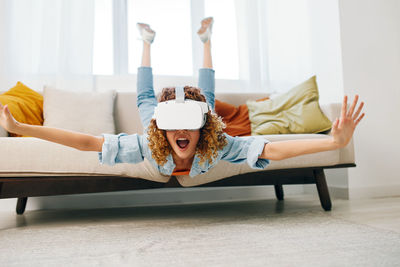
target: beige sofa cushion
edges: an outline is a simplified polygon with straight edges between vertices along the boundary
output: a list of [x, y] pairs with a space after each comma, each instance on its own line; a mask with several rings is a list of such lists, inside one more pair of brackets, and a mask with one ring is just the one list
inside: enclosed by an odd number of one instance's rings
[[[112, 175], [117, 176], [136, 177], [159, 182], [167, 182], [171, 177], [161, 175], [148, 161], [137, 164], [118, 164], [114, 166], [103, 165], [99, 164], [97, 152], [85, 152], [34, 138], [18, 138], [0, 137], [0, 144], [3, 154], [0, 164], [0, 176], [5, 177], [40, 176], [71, 176], [75, 175], [86, 176]], [[265, 171], [271, 170], [319, 166], [329, 166], [355, 162], [353, 142], [351, 141], [349, 145], [342, 149], [301, 156], [281, 161], [272, 161]], [[136, 93], [119, 93], [116, 100], [114, 112], [117, 129], [117, 133], [123, 132], [130, 133], [141, 133], [142, 129], [136, 105]], [[194, 186], [222, 179], [234, 175], [258, 171], [250, 168], [247, 164], [232, 164], [225, 161], [221, 161], [207, 173], [191, 178], [187, 176], [178, 176], [178, 181], [184, 186]], [[239, 97], [233, 94], [218, 94], [219, 99], [236, 105], [242, 103], [244, 99], [254, 99], [261, 98], [265, 94], [243, 94]], [[273, 141], [312, 138], [328, 138], [328, 135], [303, 134], [291, 135], [271, 135], [265, 136], [268, 140]], [[321, 105], [322, 111], [332, 120], [340, 114], [340, 104]]]
[[[299, 156], [284, 160], [278, 161], [271, 161], [265, 171], [272, 170], [310, 167], [323, 166], [330, 166], [338, 164], [341, 164], [340, 159], [340, 150], [335, 150], [333, 151], [329, 151]], [[186, 187], [199, 185], [219, 180], [230, 176], [259, 171], [251, 168], [245, 164], [233, 164], [223, 161], [222, 161], [207, 173], [192, 178], [188, 176], [178, 176], [177, 179], [181, 185]], [[319, 139], [330, 138], [326, 135], [320, 134], [302, 134], [294, 135], [288, 134], [290, 135], [269, 135], [264, 137], [272, 142], [272, 141], [291, 140], [295, 138], [298, 139]]]
[[[170, 178], [162, 175], [147, 161], [136, 165], [126, 164], [118, 164], [114, 166], [100, 165], [98, 161], [97, 152], [84, 152], [34, 138], [11, 138], [5, 137], [0, 139], [0, 144], [8, 160], [0, 160], [0, 176], [7, 177], [15, 176], [52, 175], [114, 175], [130, 177], [141, 177], [152, 181], [167, 182]], [[355, 162], [353, 140], [349, 145], [342, 149], [301, 156], [281, 161], [273, 161], [265, 170], [308, 167], [317, 166], [328, 166]], [[218, 165], [205, 174], [191, 178], [187, 176], [178, 176], [179, 182], [184, 186], [193, 186], [217, 180], [234, 175], [258, 171], [248, 167], [247, 164], [232, 164], [222, 160]], [[126, 132], [140, 130], [140, 124], [131, 122], [137, 122], [139, 117], [136, 111], [129, 116], [127, 110], [133, 111], [137, 108], [130, 103], [136, 100], [136, 95], [125, 93], [122, 98], [119, 93], [117, 109], [117, 122], [121, 126], [134, 128], [125, 128]], [[328, 138], [328, 135], [302, 134], [296, 135], [269, 135], [265, 137], [271, 141], [312, 138]], [[320, 106], [324, 113], [331, 119], [337, 116], [340, 112], [340, 103]]]
[[[48, 176], [55, 175], [70, 176], [77, 175], [81, 176], [102, 175], [111, 175], [129, 177], [138, 177], [152, 181], [163, 182], [167, 182], [170, 177], [161, 175], [147, 160], [139, 164], [117, 164], [114, 166], [100, 165], [98, 161], [97, 152], [84, 152], [71, 148], [34, 138], [0, 138], [0, 145], [7, 154], [7, 161], [0, 161], [0, 176], [14, 177], [41, 175]], [[281, 161], [272, 161], [265, 170], [296, 168], [318, 166], [329, 166], [344, 163], [340, 159], [341, 150], [336, 150], [301, 156]], [[188, 176], [178, 176], [177, 178], [181, 185], [186, 187], [198, 185], [222, 179], [230, 176], [258, 171], [256, 169], [252, 169], [246, 164], [233, 164], [225, 161], [221, 161], [207, 173], [191, 178]], [[273, 141], [293, 139], [293, 135], [271, 135], [266, 137], [271, 141]], [[296, 139], [313, 138], [329, 138], [325, 135], [296, 135]]]
[[80, 92], [59, 90], [45, 85], [43, 95], [43, 109], [44, 121], [43, 125], [53, 127], [65, 129], [95, 135], [100, 135], [103, 133], [115, 134], [114, 111], [114, 103], [116, 92], [114, 91], [107, 91], [102, 93], [90, 92]]
[[103, 165], [99, 164], [97, 152], [86, 152], [77, 150], [72, 148], [49, 142], [34, 138], [3, 138], [0, 138], [0, 146], [7, 160], [0, 160], [0, 176], [19, 176], [48, 175], [63, 175], [67, 176], [76, 175], [110, 175], [130, 177], [136, 177], [159, 182], [167, 182], [169, 177], [161, 175], [147, 160], [139, 164], [118, 164], [114, 166]]

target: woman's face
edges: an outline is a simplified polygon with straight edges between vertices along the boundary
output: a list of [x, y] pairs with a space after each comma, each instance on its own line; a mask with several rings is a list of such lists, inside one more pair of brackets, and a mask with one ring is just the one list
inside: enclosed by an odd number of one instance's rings
[[166, 135], [167, 139], [173, 150], [178, 157], [182, 159], [188, 159], [194, 156], [196, 151], [197, 144], [199, 140], [200, 136], [200, 130], [176, 130], [172, 131], [166, 131]]

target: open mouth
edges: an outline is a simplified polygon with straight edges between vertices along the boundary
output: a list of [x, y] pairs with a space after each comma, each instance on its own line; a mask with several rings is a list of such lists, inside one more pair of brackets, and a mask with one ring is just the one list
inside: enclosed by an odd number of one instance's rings
[[179, 147], [179, 148], [184, 149], [187, 147], [190, 141], [188, 139], [182, 138], [178, 138], [176, 141], [176, 142]]

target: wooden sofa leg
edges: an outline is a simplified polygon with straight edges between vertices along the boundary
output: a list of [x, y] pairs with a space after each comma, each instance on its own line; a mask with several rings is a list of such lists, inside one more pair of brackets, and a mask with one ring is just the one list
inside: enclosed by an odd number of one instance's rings
[[278, 200], [283, 200], [284, 198], [284, 194], [282, 185], [281, 185], [277, 184], [279, 185], [274, 185], [275, 189], [275, 193]]
[[24, 212], [26, 207], [27, 201], [28, 198], [26, 197], [21, 197], [23, 198], [18, 198], [16, 209], [17, 214], [22, 215]]
[[330, 197], [327, 185], [325, 176], [324, 171], [323, 169], [315, 169], [314, 172], [315, 179], [318, 192], [321, 204], [321, 205], [325, 211], [330, 211], [332, 206]]

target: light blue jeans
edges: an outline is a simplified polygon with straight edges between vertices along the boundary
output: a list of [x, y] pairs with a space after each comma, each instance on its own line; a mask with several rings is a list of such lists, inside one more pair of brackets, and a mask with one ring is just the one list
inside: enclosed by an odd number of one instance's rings
[[[154, 108], [156, 107], [158, 102], [156, 98], [153, 86], [153, 76], [151, 67], [138, 67], [137, 84], [137, 104], [139, 111], [140, 116], [144, 130], [146, 131], [154, 112]], [[198, 86], [201, 90], [201, 92], [206, 98], [207, 102], [214, 111], [215, 95], [215, 72], [213, 69], [205, 68], [200, 68], [199, 71], [199, 77]]]

